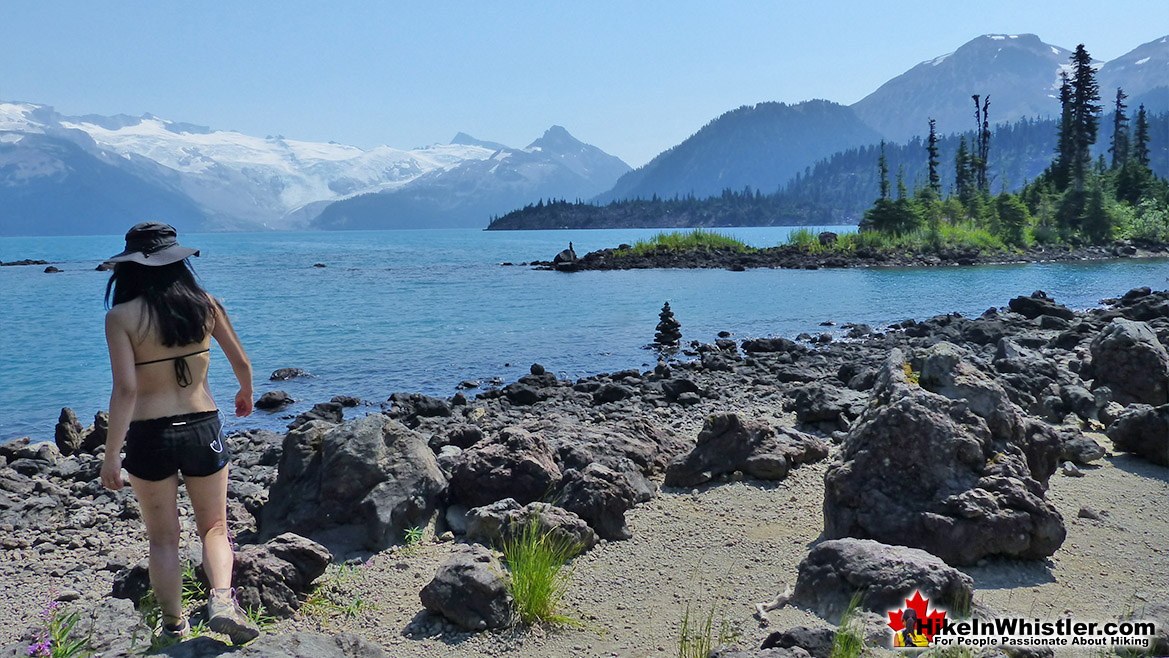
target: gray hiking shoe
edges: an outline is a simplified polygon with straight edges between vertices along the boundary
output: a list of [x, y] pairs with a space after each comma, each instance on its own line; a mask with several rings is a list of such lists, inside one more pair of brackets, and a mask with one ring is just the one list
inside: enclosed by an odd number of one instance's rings
[[255, 639], [259, 634], [259, 629], [246, 615], [235, 600], [234, 588], [230, 589], [213, 590], [207, 604], [208, 626], [212, 631], [228, 635], [234, 645], [240, 645]]

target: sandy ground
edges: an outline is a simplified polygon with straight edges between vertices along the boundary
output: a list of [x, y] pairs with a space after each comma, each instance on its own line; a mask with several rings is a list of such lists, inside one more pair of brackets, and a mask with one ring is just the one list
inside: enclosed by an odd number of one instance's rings
[[[391, 655], [559, 657], [576, 656], [676, 656], [680, 623], [687, 607], [705, 617], [712, 609], [736, 629], [739, 645], [756, 648], [770, 631], [800, 625], [827, 626], [813, 614], [787, 606], [771, 613], [767, 629], [753, 618], [754, 603], [770, 599], [795, 582], [798, 564], [821, 534], [824, 463], [802, 467], [781, 483], [731, 482], [691, 491], [664, 491], [661, 497], [628, 512], [632, 540], [603, 544], [577, 560], [564, 608], [582, 622], [582, 628], [535, 628], [525, 631], [461, 634], [421, 613], [418, 592], [451, 549], [451, 544], [428, 542], [409, 554], [398, 550], [384, 552], [343, 580], [344, 601], [359, 598], [369, 606], [350, 618], [320, 611], [280, 623], [271, 630], [279, 633], [289, 628], [354, 631], [383, 645]], [[1122, 453], [1084, 470], [1084, 478], [1053, 475], [1049, 495], [1067, 522], [1067, 538], [1060, 551], [1046, 561], [993, 560], [964, 570], [975, 579], [975, 602], [996, 612], [1042, 618], [1070, 616], [1077, 620], [1105, 620], [1154, 601], [1169, 601], [1169, 470]], [[1099, 513], [1099, 521], [1078, 517], [1082, 506]], [[1064, 650], [1057, 654], [1093, 653]]]

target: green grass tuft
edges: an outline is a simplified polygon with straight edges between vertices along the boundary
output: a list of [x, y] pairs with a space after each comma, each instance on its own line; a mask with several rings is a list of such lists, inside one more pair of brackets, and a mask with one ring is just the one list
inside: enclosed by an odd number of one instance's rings
[[642, 256], [659, 250], [676, 251], [687, 251], [701, 248], [712, 249], [716, 248], [725, 249], [731, 249], [741, 252], [754, 250], [743, 242], [735, 238], [716, 232], [699, 228], [688, 232], [662, 232], [649, 239], [638, 240], [628, 251], [624, 250], [618, 253], [630, 253]]
[[510, 575], [509, 587], [516, 613], [522, 623], [545, 622], [578, 626], [579, 622], [559, 612], [560, 603], [567, 589], [573, 570], [569, 560], [579, 552], [578, 547], [551, 534], [535, 519], [523, 526], [523, 530], [504, 542], [503, 553]]
[[725, 617], [720, 620], [717, 633], [714, 626], [715, 610], [713, 606], [704, 619], [700, 616], [696, 617], [692, 614], [691, 605], [687, 603], [680, 625], [677, 647], [677, 658], [706, 658], [713, 649], [734, 641], [739, 635], [738, 631]]
[[318, 583], [302, 604], [301, 612], [307, 616], [323, 619], [335, 617], [353, 618], [362, 612], [374, 607], [355, 592], [354, 582], [358, 568], [347, 565], [329, 565], [326, 578]]
[[835, 634], [830, 658], [859, 658], [864, 651], [865, 646], [863, 636], [856, 619], [856, 610], [858, 609], [864, 593], [858, 591], [852, 598], [847, 608], [843, 613]]

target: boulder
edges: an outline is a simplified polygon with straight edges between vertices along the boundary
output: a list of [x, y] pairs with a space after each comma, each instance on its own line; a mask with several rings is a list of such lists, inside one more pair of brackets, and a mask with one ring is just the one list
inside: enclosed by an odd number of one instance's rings
[[[965, 399], [951, 400], [906, 381], [904, 356], [894, 348], [881, 369], [869, 407], [845, 438], [841, 453], [825, 475], [825, 536], [829, 538], [857, 537], [922, 548], [954, 565], [970, 565], [991, 554], [1033, 559], [1049, 556], [1061, 545], [1066, 533], [1063, 520], [1054, 506], [1044, 500], [1045, 486], [1033, 477], [1026, 453], [1015, 443], [993, 435], [983, 417], [973, 412]], [[1058, 453], [1062, 446], [1044, 435], [1043, 450]], [[1038, 427], [1024, 426], [1025, 441], [1028, 432], [1037, 433]]]
[[419, 419], [433, 417], [445, 418], [453, 416], [453, 409], [451, 403], [447, 400], [415, 393], [393, 393], [388, 400], [390, 407], [387, 413], [390, 417], [398, 420], [412, 428], [416, 428], [420, 423]]
[[107, 438], [109, 419], [108, 412], [103, 410], [95, 413], [93, 424], [82, 432], [82, 442], [80, 447], [80, 451], [85, 453], [92, 454], [96, 452], [99, 447], [103, 447]]
[[262, 606], [267, 614], [280, 618], [290, 617], [300, 608], [303, 597], [312, 582], [322, 575], [332, 560], [332, 555], [324, 546], [293, 533], [284, 533], [261, 545], [247, 545], [236, 551], [232, 579], [240, 605], [246, 608]]
[[506, 427], [495, 437], [480, 441], [454, 458], [451, 468], [450, 495], [454, 501], [470, 507], [478, 507], [507, 498], [512, 498], [523, 504], [538, 500], [552, 491], [561, 478], [561, 471], [555, 462], [550, 448], [543, 438], [517, 427]]
[[1028, 297], [1018, 297], [1011, 300], [1008, 305], [1011, 310], [1030, 319], [1034, 319], [1041, 316], [1048, 315], [1070, 320], [1074, 319], [1074, 312], [1066, 307], [1058, 304], [1043, 291], [1037, 291]]
[[777, 631], [770, 633], [761, 645], [761, 649], [778, 648], [789, 648], [798, 647], [803, 649], [814, 658], [831, 658], [832, 650], [835, 640], [835, 630], [830, 628], [812, 628], [800, 626], [784, 631]]
[[645, 476], [654, 476], [662, 473], [673, 458], [686, 450], [686, 446], [671, 430], [660, 428], [646, 418], [632, 418], [600, 424], [572, 423], [551, 419], [525, 425], [526, 429], [545, 438], [562, 470], [573, 468], [582, 469], [596, 461], [618, 472], [633, 470]]
[[55, 442], [62, 456], [68, 456], [79, 450], [82, 444], [82, 435], [83, 428], [72, 408], [65, 407], [61, 411], [58, 423], [55, 428]]
[[265, 392], [254, 404], [255, 408], [260, 410], [271, 411], [280, 409], [296, 401], [285, 392], [277, 390]]
[[524, 406], [535, 404], [544, 398], [537, 389], [529, 385], [520, 382], [516, 382], [503, 387], [503, 393], [513, 405]]
[[300, 377], [306, 377], [311, 376], [311, 373], [298, 368], [281, 368], [274, 371], [270, 377], [270, 381], [284, 381]]
[[844, 389], [834, 386], [814, 382], [797, 387], [789, 392], [790, 398], [785, 400], [785, 410], [795, 411], [797, 419], [803, 423], [816, 423], [825, 422], [838, 425], [842, 429], [846, 429], [851, 421], [863, 412], [867, 397], [850, 389]]
[[332, 424], [340, 424], [343, 420], [343, 409], [340, 404], [332, 402], [316, 403], [309, 411], [300, 414], [287, 426], [290, 430], [294, 430], [314, 421], [322, 421]]
[[693, 486], [739, 470], [750, 477], [769, 480], [781, 480], [787, 477], [789, 470], [801, 464], [819, 461], [827, 456], [828, 448], [824, 441], [816, 437], [785, 427], [773, 428], [761, 421], [742, 418], [733, 412], [709, 416], [698, 436], [695, 448], [687, 454], [675, 458], [666, 470], [665, 482], [666, 486]]
[[509, 626], [513, 623], [512, 600], [501, 564], [490, 550], [478, 544], [457, 546], [449, 558], [438, 569], [432, 581], [422, 588], [420, 595], [423, 606], [432, 613], [440, 615], [465, 629], [476, 631]]
[[555, 499], [560, 506], [584, 519], [595, 531], [597, 535], [606, 540], [621, 540], [630, 538], [632, 534], [626, 525], [625, 512], [638, 502], [638, 496], [625, 476], [598, 463], [592, 463], [582, 470], [572, 469], [564, 472], [559, 491]]
[[602, 385], [593, 393], [593, 397], [594, 403], [599, 404], [624, 400], [632, 395], [633, 391], [623, 385], [610, 382]]
[[299, 631], [286, 633], [261, 633], [259, 638], [243, 647], [231, 646], [207, 636], [196, 637], [160, 650], [155, 653], [172, 658], [384, 658], [388, 655], [377, 645], [355, 634], [349, 633], [338, 633], [333, 636]]
[[810, 658], [810, 654], [801, 647], [794, 647], [758, 649], [745, 649], [735, 646], [719, 646], [710, 651], [707, 658]]
[[320, 542], [338, 555], [359, 549], [379, 551], [401, 540], [406, 529], [427, 524], [447, 486], [425, 437], [378, 413], [334, 426], [316, 420], [287, 432], [277, 474], [261, 514], [260, 537], [267, 540], [289, 531]]
[[755, 352], [759, 353], [776, 352], [789, 352], [797, 349], [798, 345], [789, 339], [779, 337], [771, 338], [750, 339], [742, 341], [742, 349], [746, 352]]
[[1153, 463], [1169, 467], [1169, 404], [1156, 407], [1140, 404], [1131, 406], [1107, 428], [1106, 433], [1117, 449], [1138, 454]]
[[1112, 390], [1114, 400], [1124, 405], [1139, 403], [1157, 406], [1169, 402], [1169, 355], [1152, 328], [1146, 323], [1116, 317], [1093, 339], [1090, 346], [1095, 377], [1094, 386], [1106, 385]]
[[813, 611], [836, 624], [855, 594], [862, 592], [859, 607], [882, 614], [889, 610], [901, 608], [916, 591], [939, 607], [969, 607], [973, 593], [973, 578], [949, 566], [936, 556], [919, 549], [885, 544], [870, 540], [849, 538], [825, 541], [815, 546], [799, 565], [796, 584], [789, 602]]
[[572, 554], [582, 553], [594, 547], [598, 540], [597, 535], [589, 525], [575, 513], [547, 503], [534, 502], [521, 507], [514, 499], [509, 498], [485, 506], [472, 509], [466, 515], [466, 539], [502, 548], [505, 542], [514, 540], [530, 524], [536, 524], [540, 532], [550, 534], [553, 540], [564, 545], [576, 547]]

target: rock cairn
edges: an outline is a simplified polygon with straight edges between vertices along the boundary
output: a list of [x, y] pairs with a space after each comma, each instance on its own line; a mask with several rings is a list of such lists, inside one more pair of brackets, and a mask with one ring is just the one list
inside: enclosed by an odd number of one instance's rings
[[656, 328], [655, 340], [655, 344], [664, 347], [676, 347], [681, 339], [680, 324], [675, 318], [667, 300], [664, 304], [659, 316], [660, 320]]

